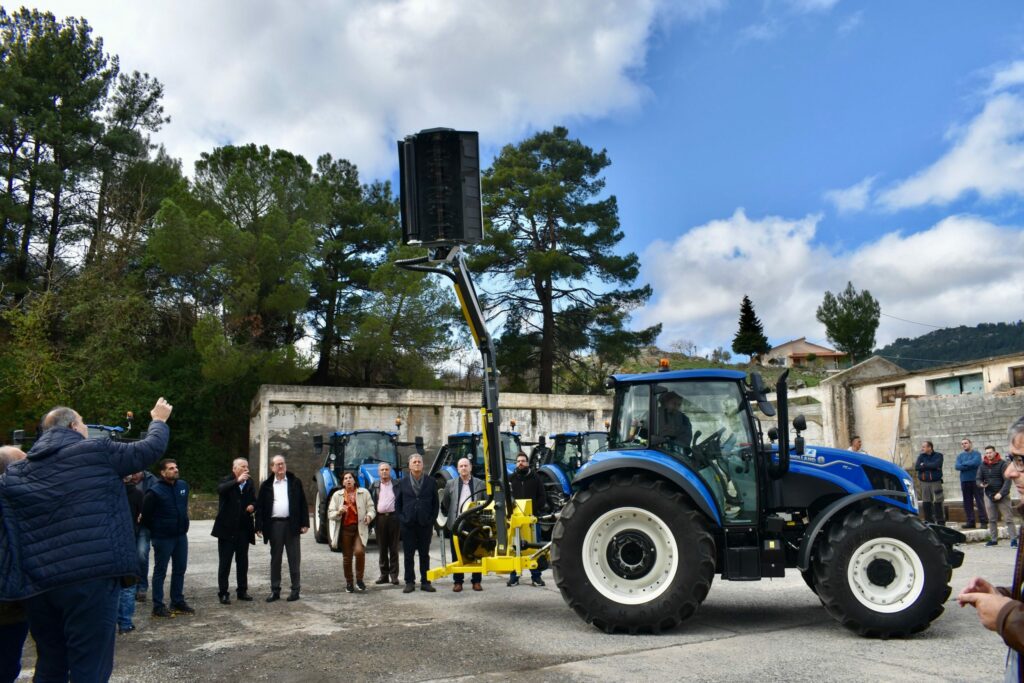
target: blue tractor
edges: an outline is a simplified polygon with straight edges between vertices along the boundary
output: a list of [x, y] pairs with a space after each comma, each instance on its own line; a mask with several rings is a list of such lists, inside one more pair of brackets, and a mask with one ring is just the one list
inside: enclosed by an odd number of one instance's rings
[[572, 493], [572, 482], [578, 470], [596, 453], [607, 447], [608, 431], [583, 431], [556, 434], [549, 437], [551, 445], [541, 449], [535, 449], [537, 456], [534, 466], [543, 483], [549, 512], [556, 512], [562, 509]]
[[[443, 488], [446, 482], [458, 476], [457, 463], [463, 456], [471, 459], [473, 476], [483, 479], [485, 475], [484, 455], [481, 432], [461, 432], [449, 435], [447, 443], [439, 449], [430, 468], [429, 473], [435, 480], [439, 489]], [[520, 434], [514, 431], [500, 431], [500, 441], [506, 472], [511, 473], [515, 467], [515, 458], [523, 446]]]
[[[394, 479], [401, 478], [404, 459], [413, 449], [422, 456], [424, 451], [422, 438], [417, 436], [413, 443], [399, 441], [397, 432], [373, 430], [334, 431], [327, 439], [328, 451], [323, 465], [315, 474], [316, 491], [314, 506], [314, 538], [319, 543], [328, 543], [337, 536], [332, 527], [333, 521], [327, 520], [327, 510], [332, 493], [340, 487], [343, 474], [348, 471], [355, 473], [358, 486], [367, 488], [379, 478], [378, 468], [381, 462], [391, 465]], [[325, 441], [323, 436], [318, 435], [313, 438], [315, 456], [323, 456]]]
[[759, 375], [723, 370], [693, 370], [611, 376], [606, 385], [614, 391], [613, 417], [607, 449], [594, 454], [575, 475], [572, 497], [563, 509], [552, 533], [551, 562], [562, 597], [583, 619], [608, 632], [656, 632], [673, 627], [694, 614], [706, 596], [716, 573], [724, 580], [751, 580], [784, 576], [787, 569], [797, 569], [831, 615], [846, 627], [866, 637], [901, 637], [924, 630], [943, 612], [953, 569], [963, 564], [963, 553], [953, 546], [966, 538], [954, 529], [923, 523], [918, 517], [912, 477], [887, 460], [831, 448], [805, 447], [800, 433], [807, 425], [802, 415], [793, 420], [796, 436], [790, 448], [785, 372], [775, 387], [779, 429], [770, 429], [766, 443], [755, 407], [765, 416], [775, 416]]

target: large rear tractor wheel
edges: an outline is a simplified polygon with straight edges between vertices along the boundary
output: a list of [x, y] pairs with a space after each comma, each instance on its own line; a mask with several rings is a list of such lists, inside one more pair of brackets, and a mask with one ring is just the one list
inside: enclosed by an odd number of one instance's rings
[[639, 475], [623, 475], [591, 483], [589, 487], [576, 493], [563, 510], [553, 532], [552, 563], [555, 581], [565, 601], [586, 621], [607, 632], [655, 633], [672, 628], [695, 613], [709, 591], [715, 569], [715, 545], [701, 514], [693, 509], [685, 497], [664, 482]]
[[925, 630], [944, 610], [944, 603], [951, 593], [950, 581], [952, 570], [948, 563], [944, 547], [936, 536], [917, 518], [897, 509], [877, 507], [854, 511], [830, 526], [827, 537], [822, 541], [814, 567], [815, 583], [819, 597], [828, 612], [843, 625], [862, 636], [880, 638], [903, 637]]
[[[327, 501], [321, 493], [320, 481], [318, 481], [317, 492], [315, 498], [314, 508], [313, 527], [314, 537], [317, 543], [328, 543], [327, 528]], [[320, 479], [318, 474], [317, 479]]]

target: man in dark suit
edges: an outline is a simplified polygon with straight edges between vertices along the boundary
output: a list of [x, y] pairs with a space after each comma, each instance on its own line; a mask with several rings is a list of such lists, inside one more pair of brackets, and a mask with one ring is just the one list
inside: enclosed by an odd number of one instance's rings
[[412, 593], [415, 589], [414, 556], [418, 551], [421, 586], [422, 591], [435, 592], [436, 590], [427, 579], [427, 572], [429, 565], [429, 552], [434, 524], [439, 511], [439, 501], [437, 488], [432, 478], [424, 475], [423, 458], [418, 454], [412, 454], [408, 462], [408, 475], [399, 481], [398, 490], [396, 497], [396, 510], [401, 526], [401, 538], [403, 543], [405, 583], [404, 593]]
[[309, 509], [301, 481], [289, 471], [283, 455], [276, 455], [270, 460], [273, 476], [262, 482], [257, 498], [255, 533], [264, 537], [264, 543], [270, 543], [271, 555], [271, 593], [265, 601], [272, 602], [280, 600], [281, 582], [282, 552], [287, 552], [292, 589], [286, 601], [295, 601], [300, 599], [300, 536], [309, 530]]
[[219, 503], [218, 511], [212, 530], [212, 536], [218, 538], [218, 596], [221, 604], [230, 604], [228, 582], [232, 558], [236, 565], [236, 598], [243, 601], [252, 600], [247, 591], [248, 551], [250, 545], [255, 545], [254, 524], [252, 514], [255, 509], [256, 497], [253, 484], [250, 479], [248, 460], [238, 457], [233, 461], [232, 474], [225, 477], [218, 485]]

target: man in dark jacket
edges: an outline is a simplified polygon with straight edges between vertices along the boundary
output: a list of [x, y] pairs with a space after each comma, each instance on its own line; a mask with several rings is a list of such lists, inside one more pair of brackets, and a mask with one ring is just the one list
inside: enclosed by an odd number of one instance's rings
[[984, 492], [989, 523], [990, 539], [986, 542], [986, 546], [994, 546], [998, 544], [998, 521], [1002, 520], [1006, 524], [1008, 537], [1013, 548], [1017, 546], [1017, 530], [1014, 523], [1010, 497], [1011, 479], [1005, 475], [1011, 468], [1008, 461], [1003, 459], [993, 446], [987, 446], [980, 466], [977, 472], [977, 482]]
[[151, 411], [152, 422], [144, 439], [134, 443], [114, 442], [107, 438], [90, 439], [82, 417], [71, 408], [55, 407], [42, 420], [43, 433], [23, 461], [11, 465], [0, 481], [0, 498], [4, 523], [0, 528], [0, 601], [27, 598], [25, 602], [37, 654], [35, 677], [42, 680], [108, 680], [113, 666], [115, 627], [121, 578], [137, 572], [137, 557], [133, 542], [133, 527], [122, 477], [152, 465], [166, 450], [169, 431], [165, 423], [173, 408], [161, 397]]
[[248, 462], [244, 457], [233, 460], [232, 474], [225, 477], [218, 485], [219, 505], [211, 535], [218, 538], [218, 594], [221, 604], [230, 604], [228, 581], [232, 559], [236, 562], [236, 594], [238, 599], [244, 601], [252, 600], [247, 591], [248, 552], [250, 545], [255, 545], [253, 514], [255, 509], [256, 497], [253, 484], [250, 479]]
[[921, 486], [922, 511], [926, 522], [931, 522], [941, 525], [945, 525], [945, 518], [942, 468], [944, 458], [943, 454], [934, 450], [933, 443], [927, 440], [922, 442], [922, 449], [916, 461], [915, 466]]
[[[459, 476], [448, 481], [440, 495], [440, 510], [445, 519], [445, 531], [449, 539], [453, 563], [456, 559], [454, 524], [458, 517], [469, 508], [471, 502], [486, 499], [486, 486], [483, 480], [472, 476], [472, 464], [469, 458], [460, 458], [457, 464]], [[453, 592], [463, 592], [464, 573], [454, 573], [453, 578]], [[474, 591], [482, 591], [482, 574], [474, 571], [471, 575], [471, 586]]]
[[434, 526], [439, 510], [439, 500], [437, 488], [433, 479], [423, 474], [423, 459], [417, 452], [409, 457], [407, 475], [399, 481], [396, 497], [396, 509], [401, 526], [401, 537], [403, 545], [405, 593], [412, 593], [415, 589], [415, 575], [414, 570], [415, 554], [419, 554], [420, 582], [421, 590], [427, 592], [437, 591], [427, 579], [427, 571], [429, 567], [429, 552]]
[[300, 536], [309, 530], [309, 509], [301, 481], [289, 472], [283, 455], [275, 455], [271, 461], [272, 477], [262, 483], [257, 499], [255, 533], [262, 536], [265, 542], [271, 545], [271, 594], [267, 599], [267, 603], [280, 599], [281, 583], [282, 551], [286, 552], [290, 571], [291, 591], [287, 601], [297, 601], [300, 596], [300, 567], [301, 561]]
[[[184, 577], [187, 569], [189, 520], [188, 513], [189, 489], [188, 484], [180, 479], [176, 460], [164, 459], [159, 463], [160, 481], [145, 494], [142, 515], [142, 524], [150, 530], [154, 557], [152, 581], [153, 616], [162, 618], [180, 615], [191, 615], [196, 612], [186, 602], [184, 596]], [[171, 604], [169, 610], [163, 602], [163, 584], [169, 560], [172, 568], [170, 587]]]
[[[532, 514], [538, 517], [543, 514], [546, 504], [543, 484], [535, 471], [531, 470], [529, 463], [529, 457], [521, 451], [516, 457], [516, 468], [509, 478], [512, 495], [515, 500], [521, 500], [528, 499], [532, 501], [531, 506]], [[544, 587], [545, 583], [541, 577], [542, 569], [531, 569], [531, 582], [533, 586]], [[520, 582], [516, 571], [512, 571], [507, 582], [507, 586], [516, 586]], [[539, 525], [535, 527], [539, 532]]]
[[[996, 587], [981, 577], [973, 577], [957, 597], [961, 607], [969, 604], [975, 607], [982, 626], [998, 633], [1010, 650], [1004, 680], [1024, 681], [1024, 669], [1021, 658], [1024, 653], [1024, 610], [1022, 572], [1016, 571], [1010, 587]], [[1010, 446], [1008, 452], [1008, 465], [1005, 469], [1005, 476], [1017, 489], [1024, 500], [1024, 417], [1020, 417], [1008, 430]], [[1019, 543], [1016, 556], [1016, 568], [1024, 567], [1024, 543]]]
[[960, 472], [961, 489], [966, 521], [964, 528], [971, 529], [976, 528], [975, 519], [975, 505], [977, 508], [982, 529], [988, 524], [987, 515], [982, 488], [976, 485], [977, 472], [982, 463], [982, 456], [978, 451], [973, 449], [971, 439], [963, 438], [961, 442], [962, 452], [958, 454], [955, 463], [955, 469]]
[[[15, 681], [21, 672], [23, 648], [29, 629], [25, 608], [21, 602], [0, 602], [0, 681]], [[4, 472], [9, 464], [25, 459], [25, 453], [15, 446], [1, 446], [0, 451], [0, 475]]]

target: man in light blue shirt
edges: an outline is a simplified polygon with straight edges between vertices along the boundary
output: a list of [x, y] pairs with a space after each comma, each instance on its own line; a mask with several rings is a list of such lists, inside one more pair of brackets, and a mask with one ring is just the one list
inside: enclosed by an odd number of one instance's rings
[[983, 488], [976, 485], [977, 472], [982, 460], [980, 453], [973, 449], [971, 439], [963, 438], [961, 442], [962, 452], [958, 454], [955, 464], [955, 469], [959, 471], [966, 522], [963, 528], [970, 529], [976, 528], [975, 519], [975, 506], [977, 506], [981, 529], [988, 524]]

